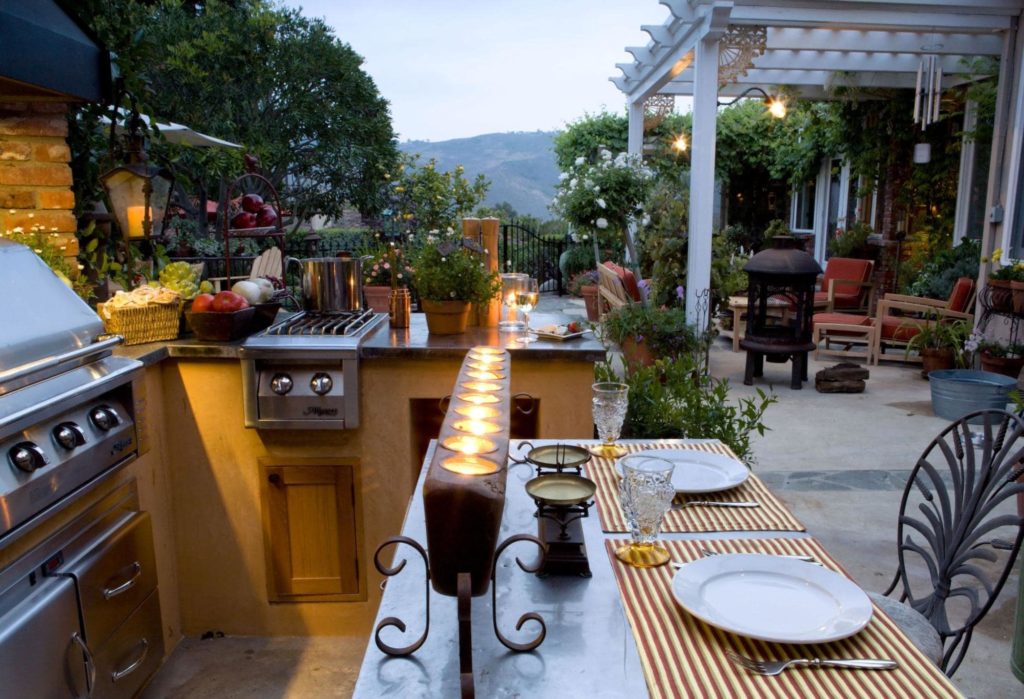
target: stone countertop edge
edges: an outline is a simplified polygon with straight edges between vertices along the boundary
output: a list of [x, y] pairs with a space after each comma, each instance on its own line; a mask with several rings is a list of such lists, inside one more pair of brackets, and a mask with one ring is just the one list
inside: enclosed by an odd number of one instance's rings
[[[461, 359], [471, 347], [483, 345], [507, 349], [512, 356], [539, 360], [566, 359], [574, 361], [598, 362], [606, 359], [606, 349], [590, 332], [579, 338], [563, 341], [538, 340], [527, 345], [516, 344], [515, 339], [523, 333], [504, 333], [495, 328], [469, 327], [463, 334], [442, 336], [428, 334], [424, 314], [412, 314], [409, 329], [390, 328], [387, 323], [381, 323], [363, 342], [360, 352], [360, 359], [370, 360], [377, 358]], [[116, 355], [134, 358], [149, 366], [168, 358], [197, 359], [238, 359], [243, 340], [232, 342], [207, 342], [188, 337], [181, 339], [120, 347], [113, 350]], [[530, 321], [533, 326], [564, 322], [569, 319], [557, 314], [534, 314]]]

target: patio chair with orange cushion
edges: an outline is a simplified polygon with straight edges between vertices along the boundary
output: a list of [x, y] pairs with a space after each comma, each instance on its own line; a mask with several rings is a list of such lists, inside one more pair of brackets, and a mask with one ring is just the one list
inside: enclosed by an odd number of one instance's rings
[[[903, 347], [926, 326], [938, 322], [947, 322], [961, 319], [973, 323], [973, 314], [969, 312], [974, 298], [975, 286], [974, 280], [962, 276], [954, 285], [949, 298], [944, 300], [895, 294], [888, 294], [880, 301], [875, 317], [844, 313], [816, 313], [813, 319], [815, 343], [824, 341], [824, 347], [816, 351], [816, 358], [821, 354], [844, 357], [859, 356], [876, 365], [880, 359], [915, 362], [921, 362], [920, 357], [902, 352], [895, 354], [884, 354], [888, 347]], [[866, 345], [864, 351], [846, 354], [831, 349], [832, 343], [840, 343], [848, 353], [852, 344]]]
[[833, 257], [828, 260], [821, 282], [820, 290], [815, 292], [815, 309], [826, 312], [869, 313], [874, 299], [874, 285], [871, 280], [874, 261], [864, 259]]
[[599, 310], [602, 320], [608, 312], [617, 308], [623, 307], [635, 302], [627, 291], [622, 278], [608, 263], [598, 264], [599, 282]]

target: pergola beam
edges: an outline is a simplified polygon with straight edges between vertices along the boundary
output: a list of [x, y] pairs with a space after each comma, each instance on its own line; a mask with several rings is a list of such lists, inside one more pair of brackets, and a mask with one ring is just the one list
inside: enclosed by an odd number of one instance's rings
[[769, 27], [767, 29], [767, 50], [814, 50], [841, 52], [846, 51], [876, 51], [906, 54], [927, 54], [948, 55], [999, 56], [1002, 51], [1002, 38], [996, 34], [940, 34], [918, 31], [884, 31], [782, 27]]
[[1004, 31], [1012, 26], [1011, 18], [1004, 14], [987, 14], [977, 11], [970, 3], [961, 3], [959, 9], [947, 6], [931, 12], [926, 8], [897, 11], [849, 7], [836, 7], [836, 3], [812, 2], [805, 6], [791, 6], [782, 7], [738, 5], [734, 8], [731, 19], [733, 24], [749, 24], [794, 27], [825, 27], [834, 26], [838, 28], [901, 31], [908, 29], [920, 29], [923, 25], [935, 32]]
[[[916, 73], [890, 73], [870, 72], [844, 73], [840, 71], [802, 70], [766, 70], [752, 69], [735, 81], [735, 85], [750, 86], [773, 86], [786, 85], [795, 87], [808, 86], [831, 87], [857, 87], [883, 89], [913, 89], [916, 84]], [[661, 88], [661, 94], [682, 95], [691, 95], [693, 90], [693, 73], [688, 70], [682, 72], [678, 77]], [[968, 77], [947, 74], [943, 79], [943, 89], [953, 87], [968, 81]]]
[[[768, 51], [753, 61], [755, 70], [792, 70], [899, 73], [916, 74], [921, 62], [921, 56], [909, 54], [870, 52], [849, 52], [786, 50]], [[937, 63], [946, 74], [964, 72], [967, 66], [961, 61], [970, 57], [949, 55], [938, 57]]]

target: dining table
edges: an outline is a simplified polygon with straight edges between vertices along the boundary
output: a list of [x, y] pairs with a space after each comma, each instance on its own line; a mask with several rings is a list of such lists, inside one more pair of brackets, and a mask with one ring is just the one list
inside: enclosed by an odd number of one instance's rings
[[[753, 638], [707, 622], [682, 607], [673, 588], [692, 570], [708, 568], [708, 553], [774, 555], [732, 558], [731, 563], [788, 556], [807, 556], [808, 577], [827, 575], [828, 569], [849, 580], [843, 567], [754, 473], [726, 491], [679, 495], [665, 518], [658, 540], [672, 553], [671, 563], [653, 568], [634, 568], [617, 560], [614, 550], [631, 539], [619, 498], [616, 459], [593, 457], [583, 465], [583, 475], [596, 483], [594, 505], [580, 521], [591, 575], [537, 575], [521, 570], [516, 558], [528, 566], [539, 558], [535, 544], [514, 543], [498, 558], [492, 591], [471, 601], [472, 660], [476, 694], [482, 697], [821, 697], [960, 697], [958, 690], [876, 606], [862, 630], [848, 637], [820, 643], [782, 642], [773, 639], [771, 602], [736, 599], [736, 609], [752, 610], [753, 628], [768, 631], [766, 638]], [[428, 634], [416, 652], [403, 657], [388, 656], [370, 637], [354, 692], [354, 697], [411, 696], [454, 697], [460, 694], [459, 621], [456, 599], [425, 589], [425, 563], [409, 546], [394, 547], [394, 562], [407, 561], [403, 571], [386, 579], [375, 626], [388, 619], [401, 619], [405, 632], [392, 625], [379, 631], [381, 641], [396, 648]], [[537, 506], [524, 487], [538, 472], [524, 457], [534, 447], [557, 444], [558, 440], [511, 440], [507, 465], [506, 497], [499, 541], [516, 534], [538, 534]], [[771, 677], [752, 673], [727, 658], [730, 652], [761, 659], [814, 658], [886, 658], [899, 664], [894, 670], [799, 668]], [[688, 450], [711, 459], [736, 456], [718, 440], [686, 439], [658, 440], [619, 440], [628, 453], [652, 450]], [[434, 447], [432, 442], [400, 534], [426, 545], [422, 488]], [[540, 623], [528, 618], [517, 631], [517, 620], [531, 611], [543, 618], [545, 636], [542, 645], [528, 652], [511, 651], [496, 638], [494, 626], [511, 641], [526, 643], [538, 636]], [[758, 502], [757, 507], [724, 507], [699, 505], [704, 502]], [[587, 447], [598, 447], [600, 441], [573, 439], [561, 443]]]

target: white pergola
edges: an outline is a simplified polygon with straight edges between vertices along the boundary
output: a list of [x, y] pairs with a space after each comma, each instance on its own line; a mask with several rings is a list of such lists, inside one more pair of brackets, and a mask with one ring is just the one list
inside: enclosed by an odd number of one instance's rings
[[645, 115], [658, 95], [693, 96], [693, 123], [691, 151], [687, 316], [692, 323], [698, 320], [697, 294], [710, 286], [711, 239], [713, 226], [716, 116], [719, 97], [736, 96], [755, 86], [772, 95], [781, 87], [806, 99], [828, 99], [835, 87], [915, 89], [923, 57], [934, 56], [943, 73], [942, 87], [951, 87], [966, 80], [964, 59], [982, 56], [999, 57], [1000, 69], [995, 125], [982, 248], [986, 252], [1008, 241], [1008, 231], [1001, 230], [1008, 192], [1015, 192], [1020, 150], [1019, 122], [1024, 109], [1010, 105], [1021, 101], [1018, 26], [1024, 6], [1023, 0], [658, 0], [671, 13], [662, 24], [641, 26], [651, 39], [646, 46], [625, 48], [635, 60], [617, 65], [623, 75], [611, 79], [628, 99], [630, 153], [642, 153]]

